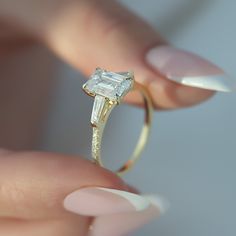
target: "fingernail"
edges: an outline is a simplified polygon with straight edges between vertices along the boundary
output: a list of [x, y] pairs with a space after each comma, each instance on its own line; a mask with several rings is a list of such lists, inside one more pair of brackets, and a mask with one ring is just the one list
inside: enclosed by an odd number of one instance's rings
[[69, 211], [82, 215], [91, 216], [97, 216], [113, 214], [118, 214], [118, 213], [142, 211], [149, 207], [150, 203], [148, 199], [139, 195], [124, 191], [99, 187], [85, 187], [87, 188], [82, 188], [71, 193], [64, 199], [64, 208]]
[[149, 199], [150, 204], [148, 208], [143, 211], [135, 212], [130, 212], [110, 215], [106, 215], [96, 218], [90, 230], [89, 236], [121, 236], [129, 234], [135, 231], [141, 227], [159, 216], [167, 210], [167, 201], [157, 196], [143, 196], [147, 199]]
[[230, 92], [236, 90], [236, 80], [226, 75], [222, 69], [205, 59], [192, 53], [169, 46], [158, 46], [149, 50], [146, 56], [147, 63], [155, 69], [165, 77], [173, 81], [184, 85], [217, 91]]
[[145, 197], [149, 200], [152, 205], [153, 205], [159, 210], [160, 214], [165, 214], [170, 207], [170, 205], [169, 201], [165, 198], [159, 195], [142, 195]]

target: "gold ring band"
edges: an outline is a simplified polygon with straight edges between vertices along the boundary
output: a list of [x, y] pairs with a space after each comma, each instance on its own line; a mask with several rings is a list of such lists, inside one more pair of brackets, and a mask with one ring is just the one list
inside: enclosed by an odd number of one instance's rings
[[97, 165], [104, 166], [101, 157], [101, 148], [103, 133], [106, 124], [110, 114], [114, 107], [119, 104], [125, 95], [132, 90], [138, 90], [142, 96], [144, 105], [144, 109], [145, 113], [144, 122], [139, 138], [133, 153], [126, 163], [115, 172], [119, 175], [131, 169], [135, 163], [139, 158], [147, 142], [150, 131], [152, 120], [153, 107], [151, 97], [146, 87], [135, 81], [134, 82], [134, 78], [133, 73], [129, 72], [116, 73], [110, 72], [97, 68], [95, 72], [91, 77], [91, 78], [88, 82], [84, 84], [83, 88], [85, 92], [91, 96], [95, 97], [91, 119], [91, 123], [93, 127], [92, 148], [92, 157]]

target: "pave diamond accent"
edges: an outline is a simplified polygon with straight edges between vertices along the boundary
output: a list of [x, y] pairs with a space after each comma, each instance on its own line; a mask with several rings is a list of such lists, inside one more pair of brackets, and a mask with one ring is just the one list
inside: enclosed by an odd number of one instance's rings
[[99, 152], [101, 143], [100, 140], [100, 130], [98, 128], [94, 127], [93, 128], [93, 140], [92, 149], [92, 153], [97, 153], [97, 155], [100, 151]]
[[84, 84], [84, 89], [88, 94], [93, 96], [98, 95], [108, 98], [113, 101], [119, 102], [120, 99], [124, 96], [132, 89], [134, 81], [133, 75], [129, 72], [122, 72], [118, 73], [110, 72], [98, 68], [88, 81]]

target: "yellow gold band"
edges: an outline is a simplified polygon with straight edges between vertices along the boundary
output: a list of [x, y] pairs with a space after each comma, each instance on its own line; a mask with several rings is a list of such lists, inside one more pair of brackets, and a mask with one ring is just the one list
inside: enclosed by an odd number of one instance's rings
[[[121, 174], [131, 169], [135, 163], [139, 158], [147, 142], [150, 131], [152, 120], [153, 107], [151, 97], [147, 89], [142, 85], [136, 82], [134, 82], [133, 90], [139, 91], [143, 98], [144, 108], [145, 114], [143, 127], [141, 131], [139, 139], [133, 153], [126, 163], [121, 167], [117, 170], [117, 174]], [[104, 166], [101, 159], [101, 148], [103, 132], [109, 116], [112, 110], [118, 103], [112, 101], [106, 98], [104, 101], [103, 107], [101, 111], [101, 118], [97, 124], [93, 126], [92, 149], [92, 156], [96, 164], [101, 165], [99, 166]]]

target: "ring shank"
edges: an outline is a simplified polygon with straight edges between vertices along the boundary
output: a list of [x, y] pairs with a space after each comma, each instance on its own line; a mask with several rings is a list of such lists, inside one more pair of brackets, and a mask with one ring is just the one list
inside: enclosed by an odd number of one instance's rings
[[[132, 168], [135, 163], [139, 158], [147, 142], [150, 131], [152, 119], [153, 107], [151, 97], [147, 89], [142, 85], [136, 82], [135, 81], [133, 90], [135, 90], [139, 91], [142, 96], [143, 100], [145, 114], [144, 118], [144, 122], [138, 141], [134, 150], [132, 154], [126, 163], [115, 172], [119, 175], [120, 175]], [[113, 104], [108, 101], [105, 105], [105, 111], [104, 116], [101, 122], [97, 125], [93, 127], [92, 148], [92, 156], [96, 164], [101, 165], [99, 166], [104, 166], [101, 159], [101, 148], [103, 132], [108, 118], [112, 110], [115, 106], [117, 104]]]

